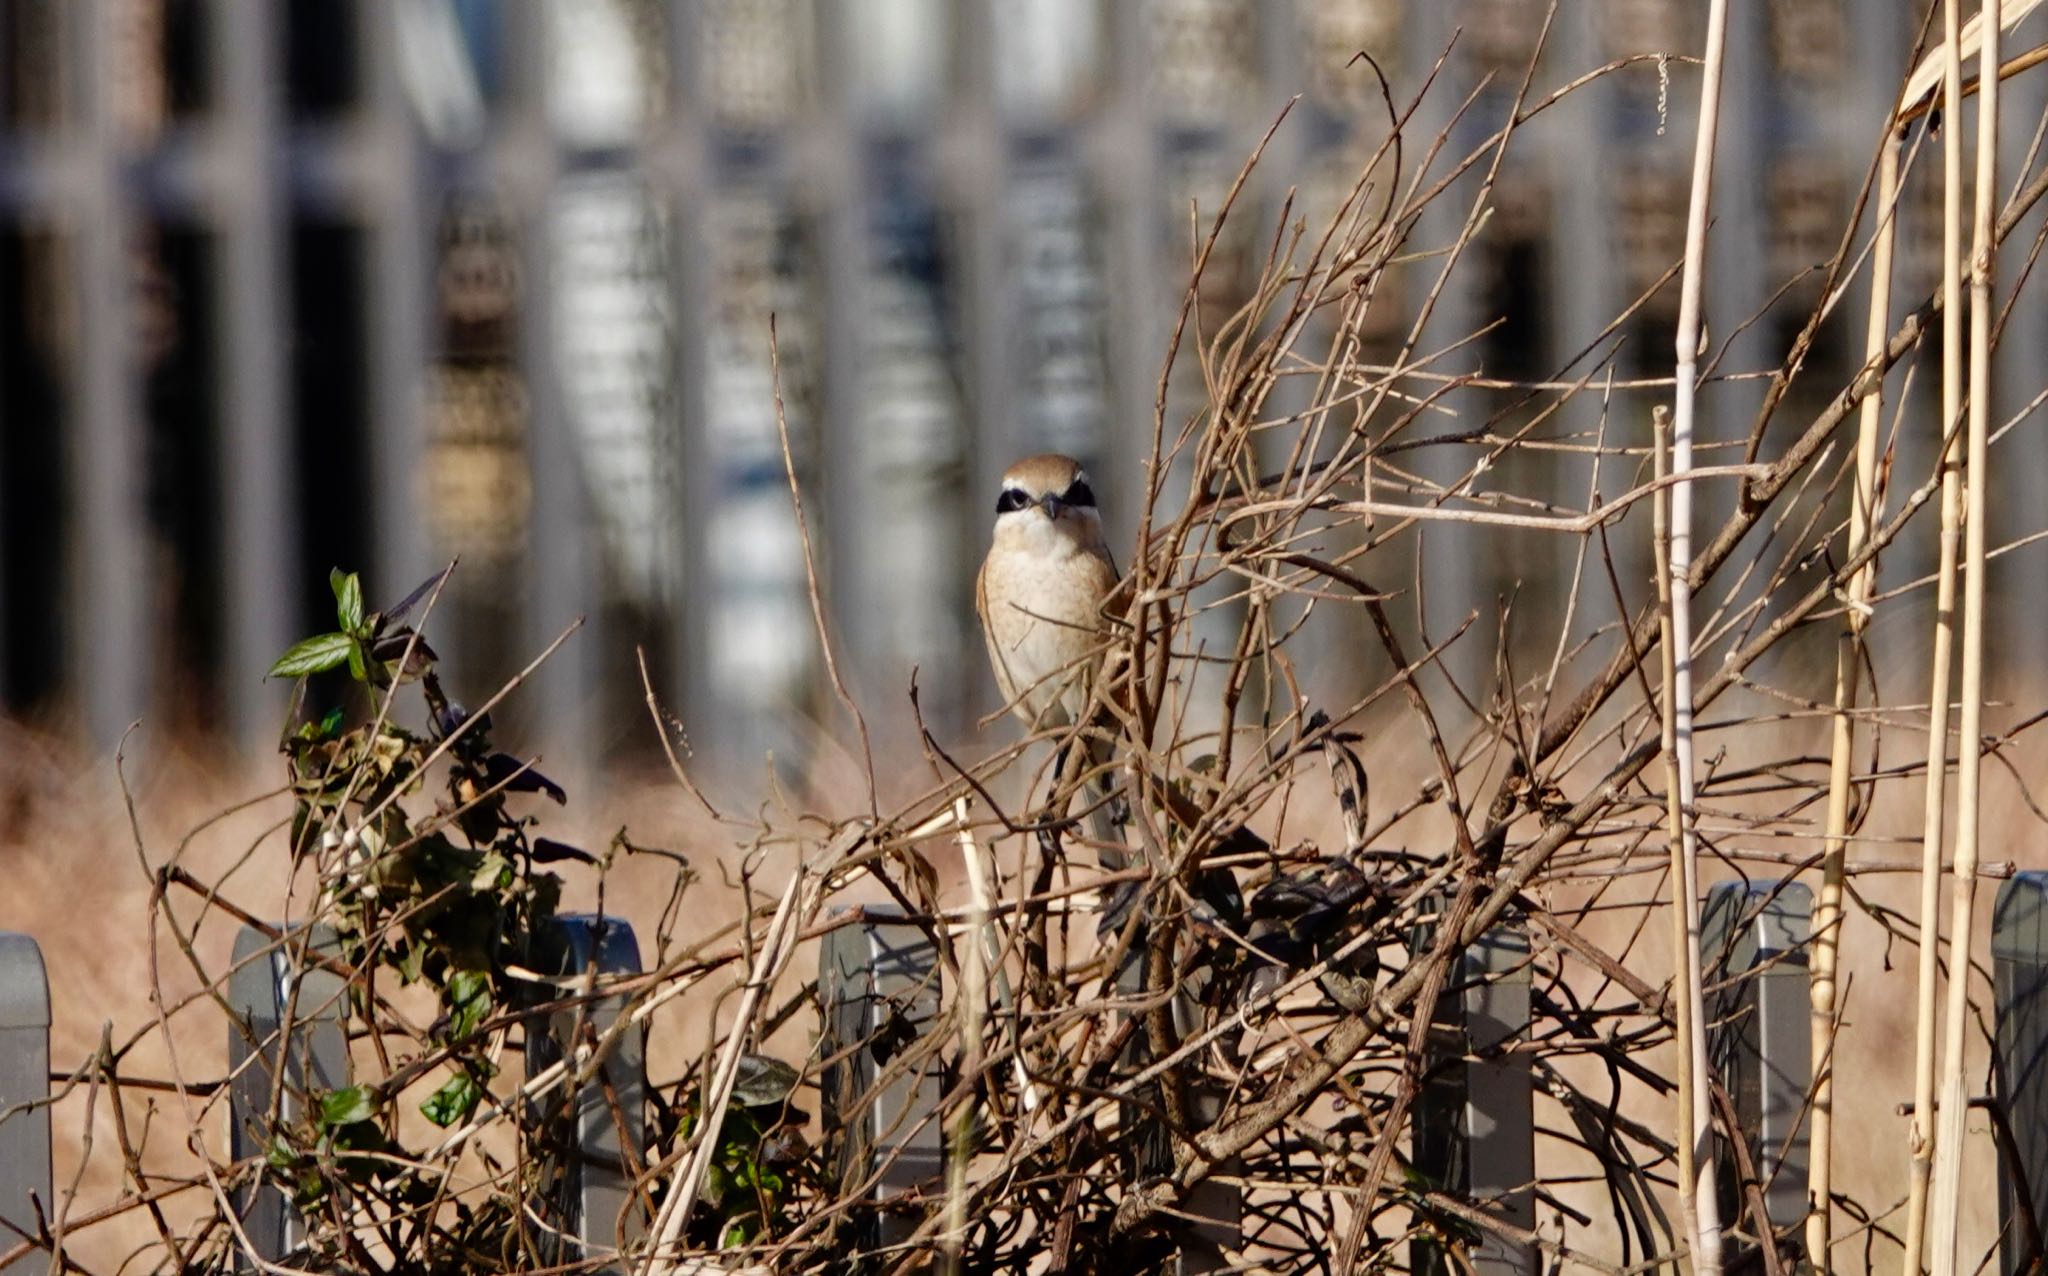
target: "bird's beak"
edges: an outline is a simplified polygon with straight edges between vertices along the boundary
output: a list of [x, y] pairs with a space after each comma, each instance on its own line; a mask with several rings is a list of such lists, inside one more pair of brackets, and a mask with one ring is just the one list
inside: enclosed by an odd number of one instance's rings
[[1066, 507], [1057, 495], [1049, 493], [1042, 498], [1040, 503], [1049, 519], [1057, 521]]

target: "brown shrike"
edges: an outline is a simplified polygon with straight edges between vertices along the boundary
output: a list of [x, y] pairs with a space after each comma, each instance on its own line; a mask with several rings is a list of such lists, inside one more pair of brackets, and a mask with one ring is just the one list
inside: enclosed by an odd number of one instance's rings
[[977, 579], [977, 605], [999, 690], [1014, 712], [1032, 729], [1070, 726], [1086, 711], [1102, 652], [1103, 604], [1119, 578], [1107, 547], [1093, 490], [1080, 464], [1066, 455], [1044, 454], [1019, 460], [1004, 473], [998, 498], [993, 542]]
[[[1106, 656], [1107, 614], [1117, 609], [1110, 598], [1120, 579], [1104, 539], [1100, 515], [1088, 477], [1077, 461], [1064, 455], [1044, 454], [1017, 461], [1004, 474], [997, 502], [993, 542], [977, 579], [977, 605], [997, 683], [1011, 710], [1033, 730], [1071, 727], [1086, 713]], [[1107, 735], [1114, 734], [1114, 714], [1100, 710], [1079, 758], [1067, 758], [1055, 781], [1082, 770], [1099, 769], [1110, 754]], [[1170, 785], [1153, 785], [1153, 793], [1175, 823], [1193, 829], [1204, 813]], [[1107, 807], [1110, 824], [1123, 824], [1125, 802], [1109, 798], [1110, 781], [1099, 776], [1091, 782], [1094, 806]], [[1222, 833], [1218, 847], [1257, 843], [1257, 836], [1240, 826]]]

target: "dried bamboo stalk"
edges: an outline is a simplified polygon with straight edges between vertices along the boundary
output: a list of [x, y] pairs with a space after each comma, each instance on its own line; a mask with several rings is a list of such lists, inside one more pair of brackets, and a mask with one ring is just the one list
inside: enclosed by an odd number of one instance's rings
[[1963, 372], [1961, 315], [1962, 77], [1961, 25], [1958, 0], [1944, 0], [1943, 95], [1949, 127], [1944, 129], [1942, 411], [1937, 430], [1937, 465], [1941, 478], [1939, 556], [1931, 666], [1923, 816], [1920, 908], [1921, 942], [1917, 960], [1914, 1112], [1910, 1128], [1909, 1187], [1903, 1272], [1915, 1276], [1923, 1269], [1928, 1195], [1941, 1114], [1935, 1101], [1942, 861], [1946, 820], [1948, 749], [1962, 492], [1959, 459], [1954, 455], [1951, 434], [1961, 417]]
[[[1811, 1056], [1815, 1070], [1810, 1138], [1809, 1185], [1810, 1210], [1806, 1222], [1806, 1250], [1817, 1270], [1827, 1271], [1831, 1235], [1833, 1082], [1839, 987], [1837, 979], [1854, 738], [1853, 711], [1875, 569], [1874, 560], [1854, 575], [1849, 586], [1846, 626], [1838, 646], [1822, 877], [1815, 910], [1811, 962]], [[1866, 338], [1866, 358], [1873, 346], [1880, 351], [1887, 336], [1900, 144], [1896, 131], [1887, 140], [1880, 159], [1878, 214]], [[1851, 558], [1862, 552], [1876, 517], [1876, 491], [1882, 386], [1861, 404], [1848, 548]]]
[[[1689, 967], [1688, 910], [1677, 903], [1684, 879], [1684, 817], [1676, 740], [1676, 667], [1672, 629], [1672, 572], [1656, 572], [1660, 612], [1661, 738], [1666, 786], [1666, 819], [1669, 877], [1675, 905], [1671, 908], [1673, 968], [1671, 1009], [1676, 1047], [1680, 1060], [1691, 1060], [1692, 1018], [1690, 1011], [1692, 980], [1682, 977]], [[1670, 413], [1661, 404], [1653, 410], [1654, 464], [1657, 481], [1653, 497], [1653, 540], [1657, 563], [1670, 562], [1670, 488], [1662, 484], [1670, 469]], [[1693, 1111], [1694, 1073], [1690, 1066], [1676, 1068], [1675, 1127], [1683, 1131]], [[1674, 1139], [1676, 1181], [1683, 1185], [1694, 1181], [1694, 1141], [1682, 1136]], [[1681, 1190], [1677, 1197], [1681, 1229], [1688, 1238], [1697, 1235], [1697, 1221], [1692, 1194]]]
[[799, 900], [806, 875], [801, 864], [791, 875], [749, 974], [733, 1028], [705, 1096], [696, 1128], [696, 1145], [675, 1176], [655, 1220], [653, 1245], [648, 1249], [644, 1270], [650, 1276], [675, 1276], [677, 1259], [675, 1251], [718, 1146], [717, 1137], [736, 1082], [740, 1059], [763, 993], [774, 981], [795, 944]]
[[1682, 911], [1685, 937], [1673, 987], [1682, 986], [1687, 1032], [1682, 1070], [1691, 1072], [1688, 1112], [1682, 1114], [1676, 1142], [1692, 1144], [1693, 1168], [1680, 1190], [1693, 1195], [1693, 1227], [1688, 1239], [1695, 1276], [1719, 1276], [1721, 1269], [1721, 1229], [1714, 1159], [1711, 1153], [1710, 1074], [1706, 1051], [1698, 902], [1697, 836], [1693, 823], [1696, 780], [1693, 720], [1691, 589], [1690, 582], [1693, 485], [1685, 480], [1692, 469], [1697, 363], [1701, 341], [1701, 303], [1718, 109], [1726, 42], [1727, 0], [1713, 0], [1710, 4], [1676, 337], [1672, 459], [1671, 536], [1669, 562], [1671, 692], [1666, 701], [1678, 782], [1680, 876], [1673, 884], [1673, 907]]
[[[991, 956], [988, 943], [993, 893], [969, 821], [968, 800], [963, 796], [955, 799], [953, 810], [957, 827], [957, 840], [973, 899], [968, 941], [960, 946], [961, 994], [958, 1004], [961, 1014], [961, 1074], [974, 1076], [982, 1066], [982, 1041], [987, 1009], [987, 967], [1000, 960], [999, 953]], [[949, 1133], [941, 1270], [949, 1274], [960, 1271], [962, 1249], [967, 1233], [966, 1178], [976, 1120], [973, 1102], [963, 1103]]]
[[1998, 107], [1998, 54], [2001, 30], [1999, 0], [1986, 0], [1983, 5], [1972, 253], [1966, 489], [1963, 513], [1965, 572], [1963, 582], [1956, 843], [1951, 915], [1952, 974], [1947, 991], [1933, 1204], [1933, 1273], [1949, 1276], [1955, 1271], [1965, 1105], [1964, 1058], [1969, 988], [1967, 954], [1971, 943], [1980, 827], [1987, 506], [1989, 485], [1990, 377], [1989, 353], [1992, 308]]

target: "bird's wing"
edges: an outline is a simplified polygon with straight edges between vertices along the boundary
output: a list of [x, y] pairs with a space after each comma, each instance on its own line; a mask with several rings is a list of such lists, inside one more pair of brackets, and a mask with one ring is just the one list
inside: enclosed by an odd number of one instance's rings
[[991, 617], [988, 590], [989, 559], [985, 559], [975, 578], [975, 605], [999, 694], [1010, 708], [1014, 709], [1017, 695], [1017, 687]]

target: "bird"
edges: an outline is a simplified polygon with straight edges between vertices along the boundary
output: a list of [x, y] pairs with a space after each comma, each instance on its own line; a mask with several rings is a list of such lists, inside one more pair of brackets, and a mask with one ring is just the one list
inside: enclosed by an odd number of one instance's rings
[[[1111, 619], [1121, 611], [1121, 577], [1106, 542], [1096, 495], [1082, 463], [1069, 456], [1049, 453], [1026, 457], [1007, 468], [999, 486], [991, 545], [977, 578], [976, 601], [997, 685], [1011, 711], [1034, 732], [1080, 728], [1079, 747], [1064, 745], [1054, 766], [1055, 792], [1077, 775], [1088, 775], [1088, 823], [1105, 867], [1124, 868], [1129, 858], [1111, 845], [1123, 841], [1115, 830], [1129, 822], [1129, 800], [1108, 778], [1118, 715], [1096, 695], [1096, 684], [1111, 656]], [[1148, 785], [1164, 814], [1182, 829], [1193, 829], [1204, 812], [1169, 784]], [[1240, 825], [1215, 834], [1210, 848], [1220, 855], [1265, 845], [1264, 840]]]
[[997, 685], [1010, 709], [1033, 730], [1071, 726], [1086, 713], [1103, 647], [1104, 605], [1120, 579], [1105, 538], [1096, 497], [1085, 469], [1071, 456], [1047, 453], [1023, 458], [1006, 469], [999, 488], [992, 543], [977, 578], [976, 603]]

